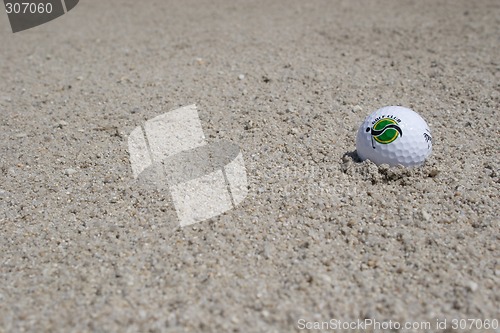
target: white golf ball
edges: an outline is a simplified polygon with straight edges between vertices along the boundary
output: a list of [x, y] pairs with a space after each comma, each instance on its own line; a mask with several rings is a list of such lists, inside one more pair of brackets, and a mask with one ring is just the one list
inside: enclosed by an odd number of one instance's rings
[[432, 150], [432, 139], [429, 127], [423, 118], [415, 112], [408, 108], [397, 106], [388, 106], [377, 110], [368, 116], [364, 121], [360, 127], [357, 134], [356, 145], [357, 153], [361, 160], [370, 160], [378, 165], [385, 164], [392, 166], [400, 165], [412, 167], [421, 165], [430, 154]]

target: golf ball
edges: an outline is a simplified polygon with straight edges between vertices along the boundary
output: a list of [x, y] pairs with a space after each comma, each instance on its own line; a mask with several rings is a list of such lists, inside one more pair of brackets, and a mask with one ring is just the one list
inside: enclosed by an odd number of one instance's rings
[[370, 160], [378, 165], [383, 164], [387, 164], [391, 166], [402, 165], [408, 167], [420, 166], [430, 154], [432, 150], [432, 139], [429, 127], [423, 118], [415, 112], [408, 108], [397, 106], [388, 106], [377, 110], [368, 116], [361, 125], [357, 133], [356, 144], [357, 153], [361, 160]]

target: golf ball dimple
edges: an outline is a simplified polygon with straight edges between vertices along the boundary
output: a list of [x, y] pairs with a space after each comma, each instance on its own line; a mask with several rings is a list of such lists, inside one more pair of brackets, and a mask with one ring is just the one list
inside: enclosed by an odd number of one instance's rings
[[397, 106], [388, 106], [377, 110], [368, 116], [361, 125], [358, 131], [356, 139], [356, 145], [357, 153], [361, 160], [370, 160], [378, 165], [383, 164], [387, 164], [391, 166], [402, 165], [408, 167], [420, 166], [430, 154], [432, 150], [432, 139], [430, 130], [427, 124], [423, 118], [415, 112], [408, 108]]

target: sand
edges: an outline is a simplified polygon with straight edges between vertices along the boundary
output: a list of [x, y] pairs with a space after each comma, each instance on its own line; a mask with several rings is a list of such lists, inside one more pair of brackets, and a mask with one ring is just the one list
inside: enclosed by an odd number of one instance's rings
[[[500, 5], [498, 1], [319, 1], [109, 1], [85, 0], [67, 14], [47, 24], [13, 35], [5, 14], [0, 15], [0, 332], [299, 332], [318, 323], [336, 321], [429, 322], [431, 327], [396, 332], [500, 332], [475, 328], [489, 320], [500, 319], [500, 225], [500, 115]], [[196, 102], [207, 139], [237, 143], [244, 155], [250, 194], [237, 208], [204, 222], [183, 228], [176, 226], [176, 212], [167, 192], [133, 179], [127, 148], [127, 137], [138, 124], [166, 112]], [[358, 160], [355, 153], [356, 128], [369, 113], [385, 105], [401, 105], [412, 108], [426, 119], [433, 133], [433, 153], [424, 166], [416, 169], [386, 168]], [[453, 329], [452, 320], [479, 319], [465, 330]]]

